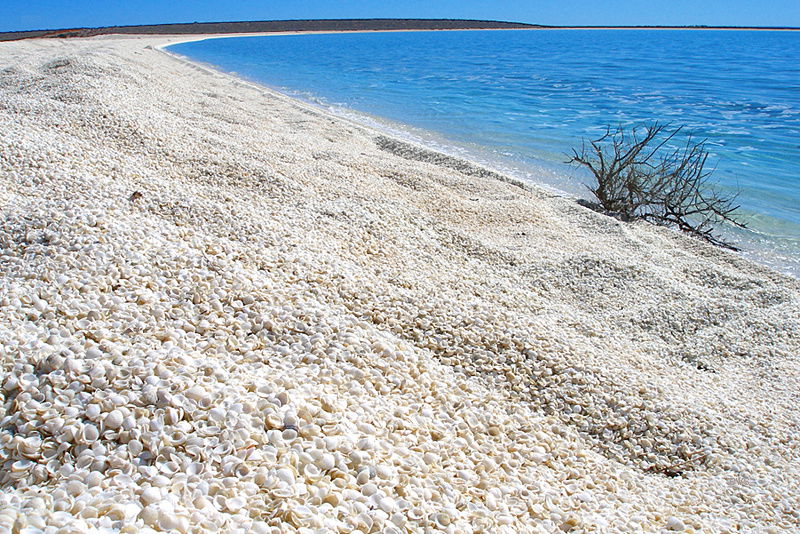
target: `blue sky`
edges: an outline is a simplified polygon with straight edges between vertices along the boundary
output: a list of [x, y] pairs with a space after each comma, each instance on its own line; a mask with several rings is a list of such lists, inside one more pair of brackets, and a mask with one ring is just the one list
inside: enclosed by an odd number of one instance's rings
[[504, 20], [555, 25], [711, 25], [800, 26], [800, 0], [520, 0], [500, 1], [476, 0], [231, 0], [0, 0], [0, 31], [181, 22], [321, 18], [466, 18]]

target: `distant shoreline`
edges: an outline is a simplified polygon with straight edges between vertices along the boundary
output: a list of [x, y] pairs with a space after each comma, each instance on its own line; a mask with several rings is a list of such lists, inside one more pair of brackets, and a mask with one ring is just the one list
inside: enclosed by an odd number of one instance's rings
[[0, 32], [0, 41], [6, 41], [36, 38], [75, 38], [117, 34], [154, 35], [183, 35], [245, 33], [301, 33], [373, 31], [452, 30], [496, 30], [500, 29], [561, 30], [680, 30], [765, 31], [799, 31], [797, 27], [685, 26], [557, 26], [497, 21], [449, 19], [315, 19], [311, 20], [284, 20], [260, 21], [175, 23], [151, 25], [114, 26], [90, 28], [54, 29]]

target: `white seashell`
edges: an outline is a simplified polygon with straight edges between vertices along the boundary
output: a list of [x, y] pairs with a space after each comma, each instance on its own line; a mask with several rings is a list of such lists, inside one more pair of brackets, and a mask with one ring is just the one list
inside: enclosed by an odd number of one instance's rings
[[92, 471], [86, 476], [84, 480], [85, 483], [89, 488], [99, 486], [102, 482], [104, 478], [100, 472], [96, 471]]
[[327, 471], [331, 469], [336, 466], [335, 458], [332, 454], [328, 453], [324, 453], [319, 461], [319, 465], [322, 470]]
[[370, 474], [369, 469], [365, 468], [365, 469], [360, 470], [356, 478], [356, 483], [361, 486], [362, 486], [368, 483], [370, 479]]
[[412, 521], [416, 522], [421, 520], [425, 517], [425, 513], [420, 509], [418, 508], [412, 508], [412, 509], [408, 511], [408, 518]]
[[41, 456], [42, 440], [37, 436], [31, 436], [21, 440], [17, 446], [17, 449], [19, 453], [28, 458], [37, 459]]
[[299, 425], [299, 420], [296, 413], [291, 411], [287, 411], [284, 415], [282, 423], [284, 427], [295, 427]]
[[26, 459], [16, 461], [11, 464], [11, 470], [12, 477], [16, 477], [15, 478], [23, 476], [31, 469], [36, 465], [36, 463]]
[[388, 514], [392, 513], [395, 509], [396, 505], [395, 501], [390, 497], [384, 497], [379, 500], [378, 504], [381, 510], [382, 510]]
[[290, 510], [290, 515], [292, 522], [295, 526], [308, 526], [311, 522], [312, 517], [314, 515], [312, 511], [308, 506], [300, 505], [296, 506]]
[[184, 391], [184, 396], [187, 398], [198, 402], [204, 399], [207, 395], [206, 390], [201, 386], [196, 385]]
[[371, 437], [366, 437], [368, 438], [363, 438], [358, 441], [357, 446], [360, 450], [369, 450], [375, 448], [375, 440]]
[[235, 513], [242, 509], [246, 506], [247, 502], [245, 498], [241, 497], [235, 497], [233, 498], [229, 498], [225, 500], [225, 506], [230, 512]]
[[93, 519], [99, 517], [99, 512], [96, 507], [91, 505], [87, 505], [82, 509], [80, 513], [80, 517], [86, 519]]
[[119, 428], [122, 424], [124, 417], [121, 411], [115, 409], [107, 414], [103, 421], [104, 427], [114, 430]]
[[165, 442], [169, 445], [174, 446], [172, 447], [181, 445], [185, 443], [187, 439], [187, 435], [183, 431], [177, 430], [166, 435], [165, 437]]
[[77, 497], [83, 493], [85, 489], [85, 485], [81, 482], [77, 480], [70, 480], [66, 485], [66, 490], [69, 495], [73, 497]]
[[197, 462], [191, 462], [187, 467], [185, 472], [189, 475], [198, 475], [203, 473], [205, 469], [205, 465], [201, 463]]
[[94, 463], [96, 459], [94, 452], [90, 449], [85, 449], [75, 462], [75, 467], [81, 471], [90, 469]]
[[444, 513], [438, 513], [434, 515], [434, 521], [439, 528], [446, 528], [450, 525], [451, 521], [450, 516]]
[[182, 410], [179, 410], [173, 407], [168, 407], [165, 412], [165, 418], [164, 416], [165, 423], [169, 425], [173, 425], [177, 423], [182, 419], [183, 415]]
[[140, 499], [142, 503], [146, 506], [156, 503], [160, 502], [162, 498], [162, 494], [160, 489], [153, 487], [149, 487], [142, 490], [140, 495]]
[[19, 381], [17, 376], [11, 374], [7, 376], [7, 377], [3, 384], [3, 389], [7, 392], [12, 392], [17, 389], [19, 385]]
[[363, 526], [362, 531], [367, 532], [373, 531], [374, 520], [367, 512], [363, 512], [358, 514], [356, 518], [360, 526]]
[[27, 373], [20, 376], [18, 380], [19, 387], [24, 390], [29, 390], [37, 388], [39, 385], [39, 380], [35, 374]]
[[679, 519], [675, 517], [670, 517], [667, 519], [666, 526], [667, 530], [677, 532], [684, 531], [686, 527], [684, 523]]
[[348, 456], [351, 464], [354, 469], [358, 468], [365, 460], [365, 456], [358, 451], [351, 451]]
[[176, 530], [180, 523], [179, 519], [175, 514], [171, 506], [167, 506], [168, 501], [165, 501], [160, 504], [159, 508], [157, 526], [163, 531], [167, 531]]
[[295, 496], [295, 492], [292, 486], [284, 485], [277, 488], [272, 491], [272, 494], [278, 497], [285, 498], [290, 498]]
[[169, 486], [170, 482], [169, 478], [163, 475], [157, 475], [152, 478], [151, 483], [154, 486], [160, 488]]
[[269, 430], [267, 433], [267, 438], [269, 441], [269, 443], [275, 447], [279, 447], [283, 446], [284, 442], [282, 432], [275, 430]]
[[84, 443], [89, 444], [96, 442], [100, 434], [99, 430], [96, 426], [91, 424], [86, 424], [83, 428], [81, 432], [80, 440]]
[[378, 488], [375, 484], [371, 483], [368, 483], [361, 487], [361, 494], [367, 497], [369, 497], [377, 493], [378, 489]]
[[226, 413], [223, 409], [219, 408], [213, 408], [207, 412], [209, 420], [215, 423], [222, 423], [225, 419]]
[[91, 420], [97, 420], [101, 413], [101, 408], [99, 404], [91, 404], [86, 407], [86, 416]]
[[131, 454], [135, 457], [139, 456], [143, 450], [143, 444], [137, 439], [131, 439], [127, 444], [128, 449]]
[[142, 509], [138, 516], [139, 519], [142, 520], [145, 525], [152, 527], [158, 527], [159, 515], [159, 510], [157, 506], [152, 504]]
[[193, 499], [192, 504], [195, 508], [199, 510], [203, 510], [204, 508], [212, 506], [211, 502], [207, 499], [205, 495], [198, 495]]
[[312, 482], [318, 482], [322, 477], [322, 471], [316, 465], [312, 464], [308, 464], [303, 467], [303, 474], [306, 479]]

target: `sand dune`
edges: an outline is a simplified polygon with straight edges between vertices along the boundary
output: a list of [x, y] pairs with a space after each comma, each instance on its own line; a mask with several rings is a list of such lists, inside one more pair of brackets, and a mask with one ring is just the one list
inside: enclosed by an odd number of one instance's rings
[[799, 417], [800, 287], [796, 280], [673, 232], [643, 224], [624, 224], [538, 189], [403, 142], [251, 84], [180, 61], [157, 49], [167, 38], [22, 41], [0, 45], [0, 352], [2, 367], [0, 398], [0, 527], [13, 532], [167, 531], [294, 532], [792, 532], [800, 529]]

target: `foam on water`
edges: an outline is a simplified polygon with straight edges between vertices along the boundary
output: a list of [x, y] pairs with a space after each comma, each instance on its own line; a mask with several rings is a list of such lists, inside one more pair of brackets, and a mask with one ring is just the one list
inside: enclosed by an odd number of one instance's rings
[[740, 218], [749, 225], [748, 231], [722, 227], [722, 233], [738, 242], [748, 256], [795, 275], [800, 275], [800, 34], [795, 32], [625, 31], [506, 31], [502, 32], [414, 32], [256, 37], [217, 39], [173, 45], [170, 50], [236, 73], [326, 108], [331, 111], [456, 156], [465, 157], [521, 179], [533, 180], [571, 195], [585, 196], [586, 173], [563, 164], [571, 148], [603, 132], [607, 124], [633, 125], [655, 121], [684, 125], [698, 137], [707, 138], [721, 191], [739, 191]]

